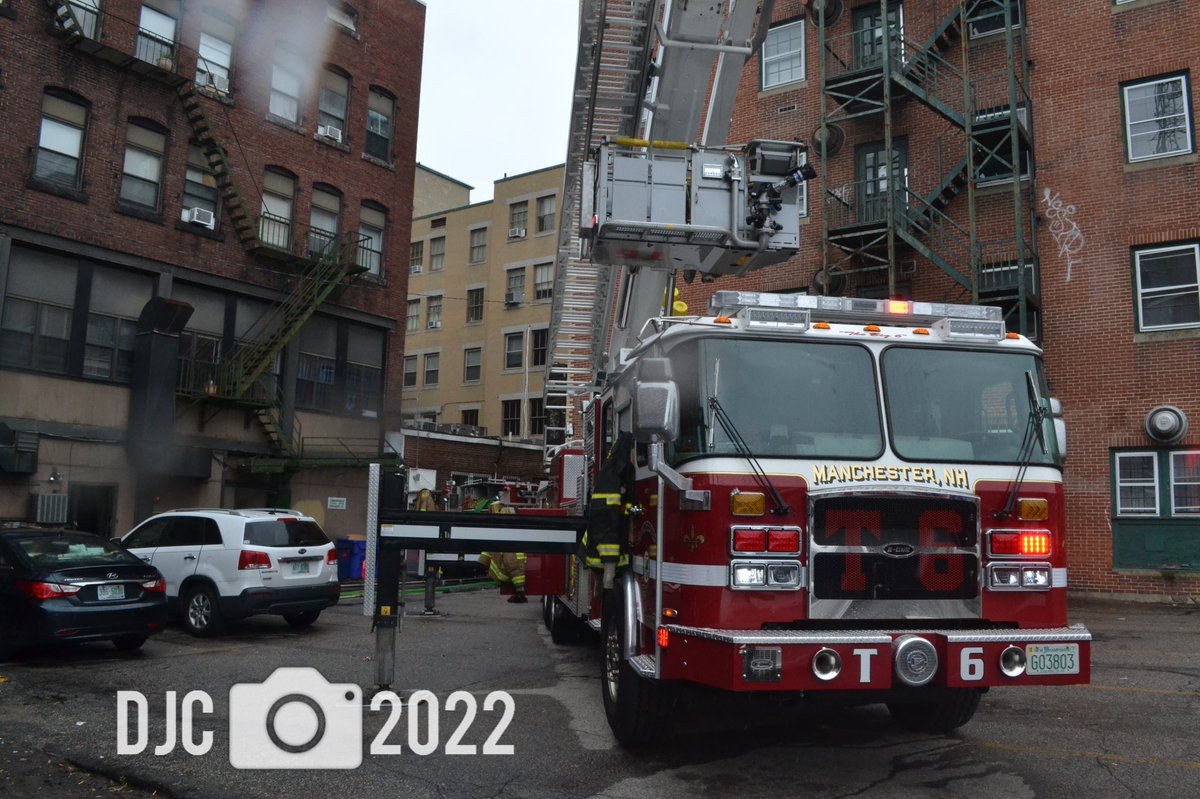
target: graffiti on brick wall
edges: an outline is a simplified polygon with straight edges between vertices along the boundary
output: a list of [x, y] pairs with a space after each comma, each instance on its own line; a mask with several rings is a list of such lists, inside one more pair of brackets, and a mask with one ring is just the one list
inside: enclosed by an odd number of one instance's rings
[[1066, 281], [1070, 283], [1074, 265], [1080, 261], [1079, 257], [1086, 243], [1082, 230], [1074, 219], [1077, 210], [1074, 205], [1064, 204], [1059, 193], [1052, 193], [1050, 188], [1044, 188], [1042, 202], [1046, 206], [1045, 214], [1050, 220], [1049, 230], [1058, 248], [1058, 255], [1061, 260], [1065, 258], [1067, 267]]

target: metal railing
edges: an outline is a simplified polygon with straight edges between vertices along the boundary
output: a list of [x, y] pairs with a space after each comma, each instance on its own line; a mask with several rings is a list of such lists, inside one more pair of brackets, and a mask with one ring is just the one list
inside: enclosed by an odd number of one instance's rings
[[165, 71], [174, 71], [176, 64], [176, 42], [164, 38], [143, 29], [139, 29], [137, 39], [135, 54], [139, 60], [152, 64]]

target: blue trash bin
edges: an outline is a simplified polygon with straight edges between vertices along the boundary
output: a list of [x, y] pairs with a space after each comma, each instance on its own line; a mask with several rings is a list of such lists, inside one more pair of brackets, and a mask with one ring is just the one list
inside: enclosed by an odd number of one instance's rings
[[344, 537], [337, 539], [335, 545], [338, 568], [338, 579], [342, 581], [361, 578], [361, 564], [358, 568], [358, 573], [353, 572], [353, 565], [352, 560], [356, 542]]

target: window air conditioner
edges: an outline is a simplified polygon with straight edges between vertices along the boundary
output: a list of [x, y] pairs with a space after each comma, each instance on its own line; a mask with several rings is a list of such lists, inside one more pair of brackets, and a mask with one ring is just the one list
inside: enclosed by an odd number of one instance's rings
[[506, 305], [520, 305], [523, 301], [523, 292], [505, 292], [504, 301]]
[[521, 228], [515, 227], [509, 229], [508, 236], [510, 239], [519, 238], [524, 238], [526, 235], [526, 228]]
[[48, 494], [36, 493], [31, 495], [31, 514], [35, 523], [44, 524], [66, 524], [68, 515], [68, 496], [64, 494]]
[[427, 324], [427, 329], [439, 329], [441, 326], [441, 320], [429, 320]]
[[317, 125], [317, 135], [341, 143], [342, 139], [342, 130], [337, 127], [329, 125]]
[[184, 209], [183, 214], [183, 220], [187, 223], [205, 227], [211, 230], [215, 228], [215, 217], [212, 211], [198, 207]]

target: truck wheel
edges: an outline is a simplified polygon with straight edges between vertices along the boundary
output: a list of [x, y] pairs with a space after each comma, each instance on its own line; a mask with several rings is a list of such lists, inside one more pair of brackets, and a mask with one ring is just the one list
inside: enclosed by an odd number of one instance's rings
[[582, 624], [570, 611], [554, 598], [550, 596], [549, 601], [550, 606], [548, 613], [549, 619], [548, 626], [552, 641], [557, 644], [564, 645], [576, 644], [580, 641], [582, 634]]
[[603, 701], [608, 723], [618, 741], [627, 746], [651, 743], [662, 738], [667, 728], [676, 693], [675, 686], [647, 679], [637, 674], [622, 656], [625, 634], [623, 621], [624, 609], [614, 595], [605, 600], [602, 635], [603, 645], [603, 661], [601, 678]]
[[548, 595], [544, 595], [542, 598], [542, 608], [544, 624], [547, 630], [551, 630], [552, 620], [552, 609], [554, 598]]
[[218, 604], [216, 593], [206, 585], [201, 584], [189, 589], [185, 596], [183, 606], [183, 621], [188, 632], [199, 637], [209, 637], [217, 635], [223, 627], [223, 621]]
[[894, 720], [901, 728], [912, 731], [937, 734], [949, 732], [962, 726], [969, 722], [978, 708], [982, 693], [975, 689], [951, 689], [939, 693], [937, 699], [927, 702], [901, 703], [888, 703], [887, 706]]

